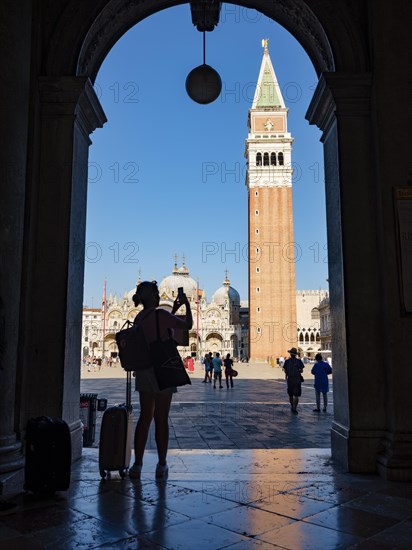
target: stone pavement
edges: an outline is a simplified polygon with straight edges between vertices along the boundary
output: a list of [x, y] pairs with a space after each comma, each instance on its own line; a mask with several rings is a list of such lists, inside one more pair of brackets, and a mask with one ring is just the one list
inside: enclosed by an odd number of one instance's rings
[[99, 473], [97, 448], [84, 449], [82, 459], [73, 464], [70, 489], [49, 498], [22, 493], [13, 499], [15, 507], [0, 517], [0, 550], [89, 550], [98, 548], [109, 550], [277, 550], [344, 550], [410, 550], [412, 537], [412, 484], [386, 481], [373, 475], [344, 474], [330, 459], [330, 449], [173, 450], [168, 454], [169, 474], [167, 481], [155, 482], [154, 474], [157, 459], [155, 451], [146, 451], [141, 480], [121, 479], [117, 471], [102, 482]]
[[[0, 550], [86, 550], [95, 549], [128, 550], [250, 550], [254, 549], [321, 550], [410, 550], [412, 537], [412, 484], [386, 481], [374, 475], [345, 474], [331, 459], [328, 442], [332, 413], [312, 413], [314, 392], [310, 378], [306, 374], [300, 415], [291, 415], [285, 396], [285, 384], [280, 373], [262, 368], [243, 370], [233, 390], [213, 389], [210, 384], [202, 384], [200, 371], [194, 373], [192, 386], [182, 388], [175, 397], [170, 417], [174, 448], [168, 453], [169, 477], [157, 482], [154, 475], [158, 455], [153, 447], [145, 452], [141, 480], [122, 479], [116, 471], [103, 481], [99, 473], [97, 447], [85, 448], [81, 459], [72, 465], [71, 485], [68, 491], [47, 498], [27, 493], [16, 495], [5, 513], [0, 513]], [[82, 381], [82, 390], [108, 397], [110, 405], [124, 399], [124, 372], [120, 371], [110, 378], [107, 372], [93, 373]]]
[[[330, 429], [333, 417], [333, 387], [330, 385], [328, 413], [313, 413], [314, 401], [313, 377], [308, 373], [304, 373], [305, 379], [299, 406], [299, 415], [291, 415], [284, 377], [281, 369], [262, 364], [256, 366], [236, 364], [239, 375], [234, 381], [234, 388], [227, 390], [223, 380], [223, 389], [213, 389], [213, 383], [202, 383], [202, 372], [200, 365], [196, 366], [195, 373], [191, 373], [192, 385], [180, 388], [173, 398], [170, 414], [170, 449], [229, 449], [330, 448]], [[108, 406], [125, 401], [125, 372], [119, 368], [106, 368], [101, 372], [82, 374], [81, 393], [94, 393], [101, 397], [108, 398]], [[96, 434], [93, 446], [98, 446], [101, 419], [103, 414], [98, 412], [96, 416]], [[133, 392], [132, 397], [135, 421], [139, 413], [138, 394]], [[152, 426], [147, 445], [147, 449], [155, 449], [154, 426]]]

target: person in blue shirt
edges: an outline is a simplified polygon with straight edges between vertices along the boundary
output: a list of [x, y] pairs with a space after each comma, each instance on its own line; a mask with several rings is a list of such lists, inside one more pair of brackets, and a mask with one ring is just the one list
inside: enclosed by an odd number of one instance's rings
[[219, 380], [219, 388], [223, 388], [222, 383], [222, 360], [220, 357], [220, 353], [216, 351], [216, 354], [212, 361], [214, 373], [214, 389], [216, 389], [216, 381]]
[[206, 353], [203, 361], [205, 372], [204, 380], [201, 382], [205, 383], [210, 382], [210, 384], [212, 380], [211, 365], [212, 361], [211, 357], [211, 353]]
[[327, 408], [327, 395], [329, 388], [328, 375], [332, 373], [332, 370], [328, 362], [323, 361], [322, 355], [319, 353], [315, 355], [315, 363], [311, 371], [314, 376], [314, 383], [316, 398], [316, 407], [313, 412], [320, 412], [320, 395], [322, 392], [323, 400], [323, 412], [326, 412]]

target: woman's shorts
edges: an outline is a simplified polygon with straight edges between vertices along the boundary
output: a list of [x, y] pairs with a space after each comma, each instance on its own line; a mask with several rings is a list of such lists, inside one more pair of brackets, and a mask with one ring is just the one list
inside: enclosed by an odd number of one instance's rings
[[175, 387], [166, 388], [162, 390], [159, 389], [153, 367], [148, 369], [140, 370], [135, 372], [135, 390], [141, 392], [157, 394], [168, 394], [177, 392], [177, 388]]
[[220, 376], [221, 378], [222, 373], [221, 371], [214, 371], [214, 379], [217, 380]]

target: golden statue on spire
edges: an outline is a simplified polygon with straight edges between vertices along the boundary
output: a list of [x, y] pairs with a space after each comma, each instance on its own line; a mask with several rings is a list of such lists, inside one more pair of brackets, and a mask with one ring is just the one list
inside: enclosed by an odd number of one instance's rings
[[268, 43], [269, 39], [268, 38], [264, 38], [263, 40], [262, 38], [262, 46], [264, 49], [265, 54], [267, 51], [268, 53]]

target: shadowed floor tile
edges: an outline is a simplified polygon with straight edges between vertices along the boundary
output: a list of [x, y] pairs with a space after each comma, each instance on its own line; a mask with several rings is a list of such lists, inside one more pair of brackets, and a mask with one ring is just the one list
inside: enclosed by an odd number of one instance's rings
[[381, 531], [395, 524], [396, 520], [361, 510], [342, 506], [327, 510], [316, 515], [305, 518], [304, 521], [330, 528], [336, 530], [364, 537], [370, 537]]

